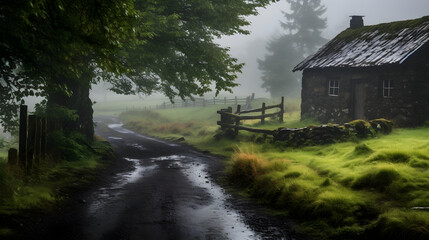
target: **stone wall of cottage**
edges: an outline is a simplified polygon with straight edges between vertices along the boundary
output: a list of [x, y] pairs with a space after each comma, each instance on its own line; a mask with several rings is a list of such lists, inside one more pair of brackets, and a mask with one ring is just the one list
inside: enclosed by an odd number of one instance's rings
[[[304, 70], [302, 85], [302, 91], [301, 118], [314, 118], [323, 123], [343, 123], [354, 120], [354, 87], [357, 81], [361, 81], [365, 84], [366, 94], [364, 110], [364, 115], [366, 120], [381, 118], [393, 120], [397, 125], [410, 126], [421, 124], [424, 120], [429, 120], [429, 69], [427, 61], [419, 61], [422, 59], [417, 59], [411, 63], [402, 66], [357, 68], [308, 69]], [[339, 80], [339, 96], [329, 96], [329, 80]], [[383, 97], [383, 80], [391, 80], [393, 85], [391, 92], [391, 97]]]

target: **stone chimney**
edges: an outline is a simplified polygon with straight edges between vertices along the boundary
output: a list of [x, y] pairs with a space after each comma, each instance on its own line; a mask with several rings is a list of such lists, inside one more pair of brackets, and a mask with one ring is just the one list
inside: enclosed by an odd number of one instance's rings
[[364, 26], [364, 24], [363, 17], [365, 16], [352, 15], [354, 16], [349, 16], [351, 17], [350, 24], [350, 29], [356, 29]]

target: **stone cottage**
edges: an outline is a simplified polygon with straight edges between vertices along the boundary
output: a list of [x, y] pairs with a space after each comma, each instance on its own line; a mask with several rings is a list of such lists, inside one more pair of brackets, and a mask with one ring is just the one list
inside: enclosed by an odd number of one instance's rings
[[392, 120], [397, 124], [410, 126], [420, 124], [429, 119], [429, 16], [413, 20], [387, 23], [371, 26], [364, 26], [362, 16], [352, 16], [349, 28], [342, 32], [312, 55], [296, 66], [293, 71], [303, 70], [302, 91], [301, 118], [312, 117], [322, 122], [341, 123], [357, 119], [369, 119], [384, 118]]

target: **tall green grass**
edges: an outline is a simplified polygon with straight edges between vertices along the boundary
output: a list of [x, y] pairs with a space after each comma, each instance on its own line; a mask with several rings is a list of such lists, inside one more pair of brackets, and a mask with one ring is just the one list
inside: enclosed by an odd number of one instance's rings
[[[164, 138], [185, 136], [186, 142], [200, 149], [223, 155], [230, 159], [227, 175], [229, 179], [251, 196], [260, 200], [295, 219], [300, 223], [299, 228], [318, 239], [429, 239], [428, 222], [429, 213], [422, 210], [412, 210], [413, 207], [429, 207], [429, 127], [424, 127], [409, 129], [396, 129], [389, 135], [377, 135], [373, 138], [318, 146], [309, 146], [297, 148], [286, 147], [272, 141], [271, 136], [242, 132], [236, 137], [220, 134], [215, 122], [220, 119], [215, 109], [193, 108], [187, 109], [164, 110], [153, 112], [126, 112], [121, 115], [127, 125], [144, 133]], [[299, 114], [299, 104], [290, 106], [291, 111], [285, 113], [285, 123], [281, 124], [274, 119], [262, 126], [256, 121], [248, 121], [244, 124], [272, 129], [280, 127], [301, 127], [317, 123], [313, 121], [301, 122]]]
[[[108, 155], [111, 150], [109, 145], [105, 142], [96, 141], [92, 146], [98, 153], [96, 154], [88, 152], [84, 158], [74, 154], [76, 158], [72, 159], [68, 155], [64, 160], [54, 159], [51, 155], [42, 161], [39, 165], [34, 167], [31, 174], [27, 174], [17, 165], [13, 166], [7, 165], [7, 159], [0, 158], [0, 214], [13, 214], [25, 209], [29, 209], [48, 208], [63, 199], [68, 191], [83, 184], [89, 183], [94, 178], [96, 174], [95, 170], [105, 165], [107, 162]], [[82, 145], [80, 148], [73, 150], [77, 152], [81, 152]]]

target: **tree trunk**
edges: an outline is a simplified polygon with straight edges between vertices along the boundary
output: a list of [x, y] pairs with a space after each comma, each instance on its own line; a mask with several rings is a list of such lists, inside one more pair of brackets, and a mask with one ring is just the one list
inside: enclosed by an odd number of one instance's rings
[[63, 91], [51, 91], [48, 96], [48, 105], [47, 103], [48, 112], [55, 112], [54, 108], [57, 106], [65, 107], [71, 110], [75, 110], [78, 117], [76, 119], [64, 118], [60, 116], [51, 116], [48, 125], [49, 131], [59, 130], [68, 131], [77, 131], [85, 135], [88, 141], [92, 141], [94, 134], [93, 115], [92, 102], [89, 97], [90, 87], [90, 79], [78, 80], [61, 78], [55, 81], [56, 84], [61, 83], [67, 86], [67, 90], [71, 94], [67, 94]]

